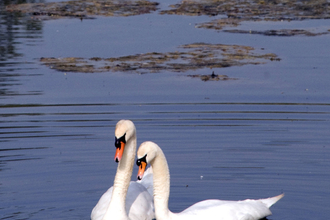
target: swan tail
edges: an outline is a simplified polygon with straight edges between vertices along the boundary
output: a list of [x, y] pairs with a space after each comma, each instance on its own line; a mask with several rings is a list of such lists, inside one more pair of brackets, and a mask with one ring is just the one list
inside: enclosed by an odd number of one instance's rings
[[273, 205], [283, 197], [284, 197], [284, 193], [282, 194], [281, 194], [277, 196], [264, 199], [259, 199], [259, 201], [261, 201], [263, 203], [269, 208]]

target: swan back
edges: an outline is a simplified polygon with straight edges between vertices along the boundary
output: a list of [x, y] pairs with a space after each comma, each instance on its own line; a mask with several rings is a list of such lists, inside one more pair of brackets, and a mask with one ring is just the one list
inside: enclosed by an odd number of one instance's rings
[[252, 220], [261, 219], [272, 214], [268, 206], [263, 201], [268, 200], [266, 203], [270, 203], [272, 201], [278, 200], [283, 197], [283, 193], [281, 195], [270, 198], [256, 200], [250, 199], [239, 201], [218, 200], [214, 199], [201, 201], [191, 206], [180, 213], [175, 214], [175, 219], [184, 219], [197, 220], [202, 217], [210, 220], [214, 219], [233, 220]]

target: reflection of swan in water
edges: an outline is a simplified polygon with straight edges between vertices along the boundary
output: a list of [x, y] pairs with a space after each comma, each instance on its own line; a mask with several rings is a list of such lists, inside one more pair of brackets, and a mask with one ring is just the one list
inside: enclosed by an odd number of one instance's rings
[[153, 170], [153, 176], [154, 182], [153, 186], [154, 190], [154, 196], [155, 214], [157, 220], [199, 220], [203, 219], [207, 220], [211, 220], [215, 219], [220, 220], [254, 220], [261, 219], [271, 214], [269, 208], [285, 195], [283, 194], [271, 198], [255, 200], [233, 201], [213, 200], [204, 200], [193, 205], [179, 213], [172, 213], [168, 208], [168, 204], [170, 188], [170, 178], [168, 166], [165, 156], [159, 146], [152, 142], [145, 142], [140, 145], [137, 154], [138, 159], [136, 164], [139, 166], [138, 179], [141, 179], [146, 166], [146, 165], [150, 163]]
[[91, 220], [105, 220], [109, 219], [122, 220], [129, 220], [127, 219], [136, 220], [148, 220], [154, 218], [154, 210], [152, 192], [153, 192], [152, 185], [152, 169], [148, 169], [144, 177], [146, 180], [135, 182], [131, 181], [130, 182], [134, 164], [136, 152], [136, 130], [133, 122], [126, 120], [122, 120], [117, 123], [115, 131], [115, 137], [116, 139], [115, 144], [116, 148], [115, 161], [119, 162], [115, 178], [113, 187], [109, 188], [102, 196], [97, 204], [92, 211], [91, 216]]

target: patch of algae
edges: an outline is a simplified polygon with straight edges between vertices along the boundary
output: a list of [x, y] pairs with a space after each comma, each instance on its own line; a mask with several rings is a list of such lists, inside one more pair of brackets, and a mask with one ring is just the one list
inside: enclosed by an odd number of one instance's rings
[[[170, 14], [196, 16], [201, 15], [207, 15], [212, 16], [223, 15], [223, 18], [200, 24], [197, 25], [198, 28], [204, 28], [221, 30], [225, 27], [236, 27], [243, 21], [284, 21], [311, 19], [330, 19], [330, 2], [327, 0], [250, 0], [204, 0], [197, 1], [189, 0], [184, 0], [179, 4], [171, 5], [172, 9], [168, 10], [164, 10], [159, 13], [164, 14]], [[263, 33], [267, 36], [270, 31], [273, 35], [282, 36], [292, 36], [297, 35], [294, 30], [288, 31], [292, 34], [282, 34], [283, 30], [270, 30]], [[309, 36], [313, 36], [328, 33], [312, 33], [304, 30], [304, 33], [298, 33]], [[238, 32], [243, 33], [239, 31], [235, 30]]]
[[[255, 65], [264, 63], [267, 61], [277, 61], [281, 60], [273, 53], [266, 53], [255, 52], [254, 48], [247, 46], [215, 44], [196, 43], [179, 46], [181, 51], [162, 53], [156, 52], [132, 55], [120, 57], [108, 58], [93, 57], [88, 59], [71, 57], [65, 58], [40, 58], [41, 62], [51, 68], [59, 71], [68, 72], [80, 72], [87, 73], [112, 71], [113, 72], [130, 72], [143, 74], [144, 73], [155, 73], [163, 71], [174, 72], [183, 72], [207, 68], [220, 68], [234, 66], [240, 66], [248, 64], [252, 64]], [[229, 79], [228, 77], [218, 77], [220, 79], [224, 78]], [[210, 77], [216, 79], [217, 77]], [[193, 74], [191, 77], [195, 77]]]
[[141, 0], [133, 1], [127, 0], [123, 1], [119, 0], [73, 0], [71, 1], [60, 2], [38, 3], [29, 3], [12, 5], [8, 5], [6, 8], [7, 11], [15, 13], [24, 13], [36, 17], [40, 19], [53, 19], [67, 17], [77, 17], [83, 19], [93, 18], [93, 16], [130, 16], [143, 14], [150, 13], [157, 10], [159, 3], [155, 2], [150, 2], [145, 0]]

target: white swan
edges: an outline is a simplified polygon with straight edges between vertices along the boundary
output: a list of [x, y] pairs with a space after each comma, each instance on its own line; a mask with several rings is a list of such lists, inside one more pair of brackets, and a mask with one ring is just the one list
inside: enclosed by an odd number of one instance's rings
[[118, 165], [113, 187], [109, 188], [102, 196], [99, 201], [93, 209], [91, 215], [91, 220], [107, 220], [111, 219], [118, 220], [148, 220], [154, 218], [154, 210], [152, 192], [153, 192], [152, 185], [152, 170], [148, 169], [145, 176], [146, 180], [134, 182], [131, 179], [136, 153], [136, 130], [133, 122], [126, 120], [122, 120], [117, 123], [115, 131], [115, 144], [116, 148], [115, 161], [120, 163]]
[[142, 179], [146, 165], [150, 163], [153, 170], [153, 181], [155, 213], [157, 220], [198, 220], [202, 219], [213, 220], [255, 220], [263, 218], [271, 214], [270, 207], [285, 195], [283, 194], [271, 198], [255, 200], [233, 201], [226, 201], [213, 199], [211, 200], [204, 200], [193, 205], [179, 213], [172, 213], [168, 208], [168, 204], [170, 189], [170, 178], [168, 166], [164, 153], [158, 145], [152, 142], [145, 142], [140, 145], [137, 154], [138, 159], [136, 164], [139, 166], [138, 179]]

